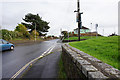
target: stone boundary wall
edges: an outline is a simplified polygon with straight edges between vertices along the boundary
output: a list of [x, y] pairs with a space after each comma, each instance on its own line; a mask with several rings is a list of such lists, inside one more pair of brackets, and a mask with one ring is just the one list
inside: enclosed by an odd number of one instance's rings
[[74, 48], [67, 44], [63, 44], [62, 47], [62, 56], [63, 64], [65, 68], [66, 73], [67, 73], [68, 78], [82, 78], [82, 80], [99, 80], [97, 79], [102, 80], [120, 80], [120, 71], [117, 69], [116, 69], [109, 65], [91, 56], [75, 48]]

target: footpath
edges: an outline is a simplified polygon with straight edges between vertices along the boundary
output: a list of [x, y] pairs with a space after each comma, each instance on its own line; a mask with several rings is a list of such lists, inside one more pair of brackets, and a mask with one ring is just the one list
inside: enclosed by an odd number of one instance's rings
[[39, 80], [44, 79], [42, 80], [46, 79], [50, 80], [48, 79], [54, 79], [58, 78], [59, 65], [58, 64], [60, 59], [62, 48], [61, 50], [61, 45], [59, 42], [52, 51], [51, 54], [48, 55], [39, 60], [35, 63], [34, 63], [30, 69], [26, 72], [24, 74], [21, 78], [24, 80], [25, 79], [29, 79], [27, 80], [31, 79], [29, 80], [33, 79], [31, 80], [38, 79]]

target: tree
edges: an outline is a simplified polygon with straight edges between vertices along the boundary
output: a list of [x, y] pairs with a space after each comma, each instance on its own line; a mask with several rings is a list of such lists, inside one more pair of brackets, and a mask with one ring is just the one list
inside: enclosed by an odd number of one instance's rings
[[35, 31], [35, 27], [36, 25], [36, 29], [40, 36], [44, 33], [42, 32], [48, 32], [48, 30], [50, 27], [48, 25], [49, 23], [43, 20], [42, 19], [38, 14], [36, 15], [29, 13], [26, 15], [25, 16], [24, 20], [23, 18], [24, 22], [21, 23], [24, 25], [29, 29], [31, 29], [30, 34], [34, 29]]
[[67, 38], [68, 34], [68, 33], [69, 32], [65, 31], [60, 32], [62, 33], [63, 36], [64, 34], [64, 38]]
[[31, 33], [31, 34], [34, 38], [36, 33], [36, 37], [40, 35], [39, 34], [36, 30], [33, 30]]
[[31, 37], [30, 36], [29, 32], [28, 32], [26, 27], [24, 25], [20, 24], [18, 24], [18, 27], [17, 25], [15, 31], [16, 31], [20, 32], [21, 36], [22, 38], [22, 36], [27, 38]]
[[113, 33], [110, 35], [109, 34], [109, 38], [111, 36], [119, 36], [117, 34]]

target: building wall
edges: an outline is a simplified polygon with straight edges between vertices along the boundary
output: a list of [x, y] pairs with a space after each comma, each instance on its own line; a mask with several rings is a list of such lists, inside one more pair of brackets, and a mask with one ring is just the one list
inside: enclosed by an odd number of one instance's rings
[[[91, 31], [88, 29], [80, 29], [80, 33], [86, 33]], [[78, 30], [74, 30], [74, 34], [78, 34]]]

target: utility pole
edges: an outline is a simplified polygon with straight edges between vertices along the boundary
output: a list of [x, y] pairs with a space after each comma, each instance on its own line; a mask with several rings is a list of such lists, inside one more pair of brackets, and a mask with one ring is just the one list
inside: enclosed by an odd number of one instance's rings
[[62, 37], [62, 27], [60, 30], [60, 34]]
[[98, 35], [97, 34], [98, 34], [97, 30], [98, 24], [96, 24], [96, 37], [96, 39]]
[[35, 24], [35, 42], [36, 40], [36, 22]]
[[76, 12], [77, 12], [77, 16], [78, 28], [78, 41], [80, 41], [80, 30], [82, 27], [81, 14], [82, 14], [84, 13], [80, 13], [80, 5], [79, 0], [77, 0], [77, 11], [73, 11]]
[[68, 43], [69, 41], [69, 29], [68, 31]]
[[62, 41], [62, 27], [60, 30], [60, 38]]
[[103, 30], [103, 37], [104, 35], [104, 28]]
[[92, 37], [92, 23], [90, 23], [91, 25], [91, 39]]

